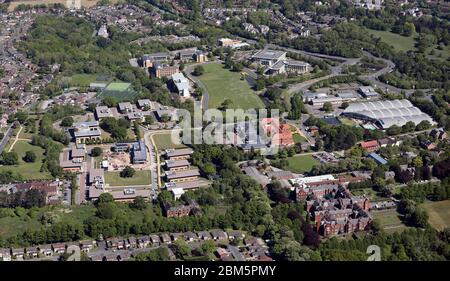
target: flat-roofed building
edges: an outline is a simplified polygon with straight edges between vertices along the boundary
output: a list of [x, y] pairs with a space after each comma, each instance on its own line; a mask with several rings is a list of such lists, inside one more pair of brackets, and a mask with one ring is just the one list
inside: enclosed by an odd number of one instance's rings
[[131, 155], [132, 157], [133, 164], [145, 164], [147, 161], [147, 153], [145, 145], [143, 141], [141, 140], [133, 144], [133, 147]]
[[97, 121], [89, 121], [85, 122], [79, 122], [74, 124], [74, 137], [77, 143], [84, 143], [87, 141], [96, 140], [100, 140], [101, 138], [101, 132], [99, 126], [99, 122]]
[[96, 118], [98, 120], [109, 117], [114, 117], [112, 110], [106, 106], [97, 106], [95, 110]]
[[142, 57], [141, 62], [142, 66], [146, 68], [148, 68], [152, 67], [154, 63], [159, 62], [163, 62], [168, 60], [169, 58], [169, 54], [165, 52], [161, 52], [159, 53], [147, 54]]
[[180, 160], [169, 160], [165, 162], [165, 166], [167, 170], [172, 171], [178, 171], [187, 170], [190, 168], [190, 164], [188, 160], [184, 159]]
[[150, 100], [148, 99], [141, 99], [137, 101], [138, 107], [141, 109], [152, 109], [152, 104]]
[[90, 186], [96, 187], [98, 189], [103, 189], [105, 184], [105, 182], [104, 171], [101, 169], [91, 169], [89, 172], [88, 182]]
[[190, 97], [190, 89], [189, 80], [182, 74], [184, 73], [177, 72], [171, 76], [171, 80], [172, 82], [173, 88], [177, 93], [179, 96], [186, 97]]
[[228, 47], [234, 49], [238, 49], [244, 47], [249, 46], [249, 44], [241, 41], [241, 40], [232, 39], [228, 38], [220, 38], [218, 41], [219, 46], [224, 47]]
[[380, 94], [376, 92], [372, 86], [363, 86], [359, 88], [358, 91], [362, 97], [366, 98], [367, 99], [376, 99], [380, 98]]
[[252, 56], [252, 60], [255, 61], [264, 66], [268, 66], [270, 67], [275, 64], [279, 61], [284, 60], [286, 60], [286, 52], [284, 51], [266, 49], [258, 52]]
[[187, 170], [172, 172], [170, 171], [165, 173], [167, 181], [178, 183], [181, 182], [185, 182], [194, 181], [198, 179], [200, 175], [199, 170], [197, 169], [189, 169], [191, 170]]
[[166, 153], [166, 158], [168, 158], [170, 160], [177, 160], [190, 159], [192, 154], [193, 154], [193, 150], [190, 148], [184, 148], [182, 149], [169, 149], [165, 151]]
[[158, 78], [169, 77], [173, 75], [174, 74], [179, 72], [179, 67], [177, 66], [171, 66], [166, 64], [162, 64], [157, 62], [158, 63], [154, 63], [150, 70], [151, 75]]
[[133, 105], [129, 102], [120, 102], [118, 105], [119, 109], [121, 113], [126, 113], [133, 112], [134, 110]]

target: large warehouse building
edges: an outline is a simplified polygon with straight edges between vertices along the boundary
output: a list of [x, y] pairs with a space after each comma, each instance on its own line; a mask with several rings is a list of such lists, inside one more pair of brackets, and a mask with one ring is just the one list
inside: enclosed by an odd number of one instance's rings
[[402, 126], [409, 121], [413, 121], [416, 125], [425, 120], [429, 121], [431, 124], [435, 124], [431, 117], [421, 111], [416, 107], [411, 104], [409, 100], [403, 99], [401, 100], [394, 100], [378, 101], [355, 103], [349, 105], [344, 111], [342, 115], [355, 119], [366, 120], [374, 123], [378, 126], [383, 129], [389, 128], [393, 125]]

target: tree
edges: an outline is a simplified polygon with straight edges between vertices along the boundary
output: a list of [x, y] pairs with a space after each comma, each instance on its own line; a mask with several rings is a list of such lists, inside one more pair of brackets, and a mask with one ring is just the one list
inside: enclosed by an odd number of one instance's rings
[[304, 106], [304, 105], [299, 95], [297, 94], [296, 94], [291, 97], [291, 110], [289, 111], [288, 118], [292, 120], [297, 120], [301, 118], [302, 109]]
[[132, 167], [128, 166], [126, 166], [120, 173], [120, 177], [126, 178], [130, 178], [134, 176], [135, 172], [135, 171]]
[[34, 162], [35, 162], [37, 157], [35, 153], [32, 151], [26, 151], [25, 156], [23, 158], [24, 161], [29, 163]]
[[97, 201], [98, 204], [105, 203], [109, 203], [114, 202], [114, 200], [113, 196], [109, 193], [102, 193], [99, 197], [99, 199]]
[[416, 131], [420, 131], [429, 129], [430, 127], [431, 129], [431, 125], [429, 121], [425, 120], [421, 121], [416, 127]]
[[199, 65], [195, 67], [193, 73], [192, 71], [193, 75], [198, 76], [200, 76], [204, 74], [205, 72], [205, 70], [203, 66], [201, 65]]
[[349, 103], [348, 102], [344, 102], [341, 104], [341, 108], [344, 109], [346, 109], [349, 105]]
[[18, 111], [15, 115], [15, 117], [17, 120], [18, 121], [22, 124], [28, 119], [28, 113], [23, 111]]
[[1, 155], [2, 160], [1, 162], [5, 165], [17, 165], [18, 163], [18, 156], [16, 152], [15, 151], [7, 152], [3, 151]]
[[393, 135], [397, 135], [401, 133], [402, 129], [402, 128], [396, 125], [393, 125], [387, 129], [386, 132], [387, 134], [392, 136]]
[[149, 125], [150, 125], [154, 124], [155, 120], [153, 116], [152, 115], [149, 115], [145, 116], [145, 119], [144, 124]]
[[230, 108], [230, 106], [234, 103], [229, 99], [225, 99], [222, 103], [220, 107], [221, 110], [225, 110], [229, 108]]
[[413, 166], [417, 169], [422, 167], [423, 165], [423, 161], [421, 157], [420, 156], [416, 156], [418, 157], [415, 157], [412, 161]]
[[91, 149], [91, 156], [93, 157], [97, 157], [102, 155], [103, 151], [104, 150], [100, 147], [95, 147]]
[[429, 217], [427, 212], [423, 209], [417, 206], [411, 216], [411, 222], [414, 226], [424, 228], [428, 225], [428, 219]]
[[139, 210], [143, 210], [147, 208], [147, 203], [143, 197], [139, 196], [137, 196], [130, 205], [131, 208]]
[[323, 105], [322, 109], [326, 112], [331, 112], [333, 111], [333, 107], [331, 103], [332, 102], [325, 102]]
[[73, 125], [74, 121], [72, 117], [68, 116], [69, 117], [65, 117], [61, 122], [61, 126], [64, 127], [71, 127]]
[[404, 36], [408, 36], [408, 37], [412, 35], [416, 32], [414, 24], [410, 22], [405, 22], [403, 26], [403, 34]]

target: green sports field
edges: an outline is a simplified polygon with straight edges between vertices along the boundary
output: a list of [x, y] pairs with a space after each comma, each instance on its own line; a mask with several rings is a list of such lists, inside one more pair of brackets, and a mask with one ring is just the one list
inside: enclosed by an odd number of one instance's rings
[[108, 91], [125, 91], [129, 88], [131, 84], [129, 83], [116, 82], [112, 82], [107, 86], [105, 90]]
[[435, 228], [439, 230], [441, 230], [447, 227], [450, 227], [450, 200], [446, 200], [444, 201], [434, 202], [428, 201], [430, 202], [425, 202], [422, 206], [427, 210], [429, 217], [429, 224]]
[[209, 99], [208, 108], [218, 108], [221, 106], [222, 102], [228, 99], [232, 101], [230, 108], [240, 108], [244, 109], [255, 108], [264, 108], [264, 104], [260, 98], [251, 88], [247, 81], [239, 79], [242, 77], [239, 72], [232, 72], [227, 69], [223, 68], [223, 65], [218, 63], [212, 63], [208, 64], [204, 64], [205, 73], [197, 78], [205, 84], [209, 94]]
[[98, 98], [110, 97], [114, 97], [115, 98], [119, 101], [128, 100], [132, 100], [136, 95], [137, 97], [138, 93], [132, 89], [132, 87], [130, 83], [117, 82], [111, 82], [98, 96]]
[[287, 158], [289, 165], [287, 169], [295, 173], [302, 173], [309, 172], [312, 168], [315, 165], [319, 163], [319, 162], [310, 155], [301, 155], [303, 156], [299, 156], [289, 157]]

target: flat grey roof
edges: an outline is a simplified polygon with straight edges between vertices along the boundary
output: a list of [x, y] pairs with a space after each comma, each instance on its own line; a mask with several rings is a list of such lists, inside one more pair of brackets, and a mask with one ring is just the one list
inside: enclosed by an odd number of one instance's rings
[[168, 169], [172, 168], [185, 166], [189, 166], [190, 164], [188, 160], [182, 159], [184, 160], [172, 160], [166, 161], [166, 165]]
[[174, 157], [178, 156], [189, 155], [193, 154], [194, 151], [190, 148], [184, 148], [184, 149], [166, 150], [166, 155], [169, 157]]
[[200, 176], [199, 170], [197, 169], [190, 169], [192, 170], [188, 170], [173, 172], [166, 172], [166, 175], [169, 180], [174, 179], [185, 178], [187, 177]]
[[271, 60], [278, 59], [282, 56], [286, 54], [286, 52], [282, 51], [266, 49], [258, 52], [254, 55], [253, 54], [253, 58], [260, 59], [264, 59]]

